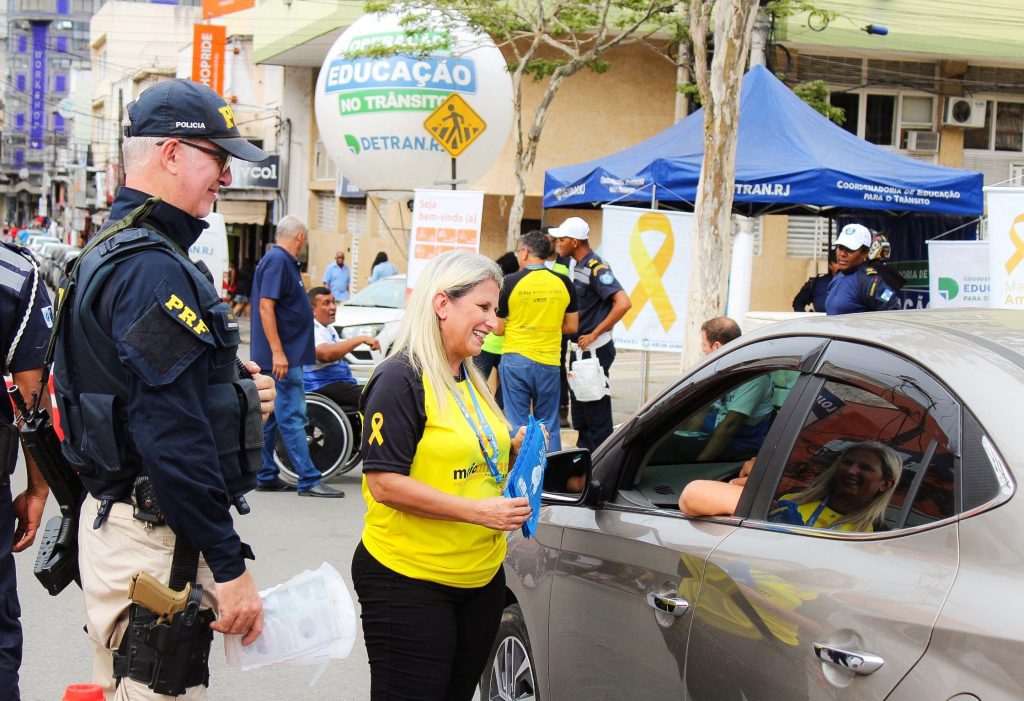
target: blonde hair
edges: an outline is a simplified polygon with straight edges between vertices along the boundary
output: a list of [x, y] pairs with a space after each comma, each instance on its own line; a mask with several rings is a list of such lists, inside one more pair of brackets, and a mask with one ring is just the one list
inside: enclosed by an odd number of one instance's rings
[[857, 531], [869, 532], [875, 524], [882, 522], [886, 508], [900, 480], [903, 465], [898, 453], [889, 446], [876, 441], [865, 441], [853, 444], [844, 449], [829, 468], [816, 479], [808, 489], [795, 495], [791, 501], [800, 504], [821, 501], [827, 498], [833, 491], [833, 481], [839, 465], [845, 455], [854, 450], [862, 450], [870, 452], [877, 456], [880, 461], [884, 479], [892, 479], [892, 485], [886, 490], [878, 494], [865, 506], [852, 513], [846, 514], [832, 525], [832, 527], [848, 523]]
[[[440, 321], [432, 305], [436, 294], [441, 291], [453, 300], [459, 299], [479, 284], [492, 279], [500, 288], [503, 278], [500, 268], [492, 261], [481, 255], [467, 252], [451, 251], [434, 258], [420, 275], [407, 302], [402, 322], [390, 354], [405, 353], [414, 369], [426, 377], [436, 395], [439, 413], [443, 416], [448, 403], [440, 400], [444, 388], [454, 395], [458, 390], [450, 368], [441, 330]], [[498, 406], [485, 380], [472, 362], [464, 362], [468, 380], [496, 415], [504, 419], [504, 414]]]

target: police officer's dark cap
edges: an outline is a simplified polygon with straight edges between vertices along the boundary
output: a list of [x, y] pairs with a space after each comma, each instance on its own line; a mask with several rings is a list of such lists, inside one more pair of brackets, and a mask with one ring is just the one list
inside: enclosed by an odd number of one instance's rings
[[139, 136], [201, 138], [211, 141], [238, 159], [251, 162], [258, 162], [268, 158], [267, 153], [244, 138], [239, 133], [231, 106], [213, 90], [199, 83], [183, 79], [174, 79], [161, 82], [148, 88], [134, 101], [127, 105], [128, 123], [124, 128], [125, 137]]

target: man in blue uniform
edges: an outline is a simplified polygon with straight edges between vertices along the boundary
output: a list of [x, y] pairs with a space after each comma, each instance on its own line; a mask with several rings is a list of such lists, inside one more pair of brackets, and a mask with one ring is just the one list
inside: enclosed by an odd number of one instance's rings
[[[17, 581], [13, 553], [23, 551], [33, 543], [49, 490], [30, 454], [25, 450], [28, 488], [12, 501], [10, 476], [16, 465], [18, 437], [10, 401], [4, 396], [0, 401], [0, 689], [6, 689], [5, 698], [19, 699], [18, 672], [22, 656], [22, 633], [19, 620], [20, 608], [16, 588]], [[28, 252], [12, 244], [0, 244], [0, 360], [4, 374], [10, 374], [29, 406], [33, 405], [33, 392], [41, 393], [41, 406], [49, 408], [49, 397], [41, 382], [45, 351], [53, 321], [50, 299]]]
[[[188, 580], [204, 585], [203, 607], [217, 610], [217, 619], [197, 630], [243, 635], [243, 644], [251, 643], [263, 629], [262, 603], [245, 562], [253, 553], [236, 532], [229, 508], [249, 511], [242, 495], [254, 487], [261, 440], [261, 414], [268, 415], [273, 398], [272, 381], [268, 377], [240, 378], [236, 362], [239, 328], [228, 303], [221, 301], [207, 271], [189, 261], [185, 252], [200, 234], [220, 188], [231, 184], [230, 158], [260, 162], [267, 154], [240, 136], [231, 107], [214, 91], [190, 80], [167, 80], [149, 88], [128, 106], [123, 149], [126, 184], [117, 192], [108, 224], [83, 253], [64, 292], [56, 318], [57, 338], [54, 376], [65, 436], [62, 450], [90, 492], [82, 507], [79, 535], [81, 581], [86, 602], [86, 628], [94, 650], [93, 680], [118, 698], [161, 699], [186, 691], [152, 689], [154, 669], [168, 661], [147, 636], [153, 615], [127, 597], [131, 576], [142, 570], [180, 590]], [[210, 633], [183, 667], [188, 698], [206, 698]], [[213, 620], [213, 614], [202, 610], [199, 621]]]
[[838, 271], [832, 278], [825, 304], [825, 310], [828, 315], [899, 309], [900, 303], [893, 290], [874, 266], [867, 264], [869, 250], [872, 243], [872, 236], [867, 228], [858, 224], [849, 224], [843, 228], [836, 240], [835, 247]]
[[[611, 332], [613, 327], [631, 307], [632, 303], [607, 264], [589, 246], [589, 225], [582, 218], [570, 217], [561, 226], [550, 229], [548, 233], [556, 239], [555, 246], [560, 262], [569, 265], [576, 293], [579, 318], [577, 334], [571, 336], [581, 351], [593, 351], [607, 376], [616, 355]], [[612, 432], [611, 396], [592, 402], [581, 402], [571, 393], [571, 408], [573, 425], [579, 433], [577, 446], [594, 451]], [[569, 367], [570, 372], [576, 356], [571, 352]]]

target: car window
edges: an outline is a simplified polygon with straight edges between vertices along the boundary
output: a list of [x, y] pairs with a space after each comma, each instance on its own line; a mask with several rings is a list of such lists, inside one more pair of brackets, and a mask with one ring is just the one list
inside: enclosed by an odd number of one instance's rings
[[948, 436], [929, 405], [894, 388], [876, 385], [864, 380], [856, 383], [828, 380], [821, 385], [802, 422], [775, 489], [767, 521], [847, 532], [873, 532], [920, 525], [955, 515], [955, 459]]
[[406, 291], [406, 278], [402, 277], [388, 278], [375, 282], [351, 297], [345, 304], [351, 306], [379, 307], [400, 309], [405, 307]]
[[745, 461], [757, 455], [786, 397], [799, 375], [795, 372], [763, 371], [736, 379], [716, 389], [710, 398], [697, 406], [685, 408], [668, 429], [659, 433], [637, 472], [633, 488], [657, 507], [677, 509], [682, 488], [695, 479], [727, 480], [736, 476]]

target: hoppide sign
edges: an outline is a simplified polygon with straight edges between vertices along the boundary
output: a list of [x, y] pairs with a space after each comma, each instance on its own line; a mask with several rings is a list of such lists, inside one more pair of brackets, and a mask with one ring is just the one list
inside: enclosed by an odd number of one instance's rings
[[[424, 127], [424, 120], [453, 94], [458, 94], [488, 126], [457, 158], [457, 177], [472, 183], [487, 172], [506, 144], [512, 122], [512, 88], [505, 61], [490, 39], [461, 28], [452, 33], [448, 48], [423, 56], [398, 55], [380, 58], [345, 58], [348, 54], [368, 47], [415, 43], [417, 38], [408, 38], [395, 15], [367, 15], [358, 20], [335, 42], [322, 65], [316, 86], [315, 107], [317, 124], [328, 153], [337, 166], [359, 189], [386, 197], [408, 199], [416, 188], [428, 188], [451, 177], [451, 157]], [[428, 33], [419, 40], [435, 43], [440, 35]]]
[[256, 163], [252, 163], [234, 159], [231, 164], [232, 182], [228, 189], [280, 189], [280, 155], [271, 155], [263, 161]]

